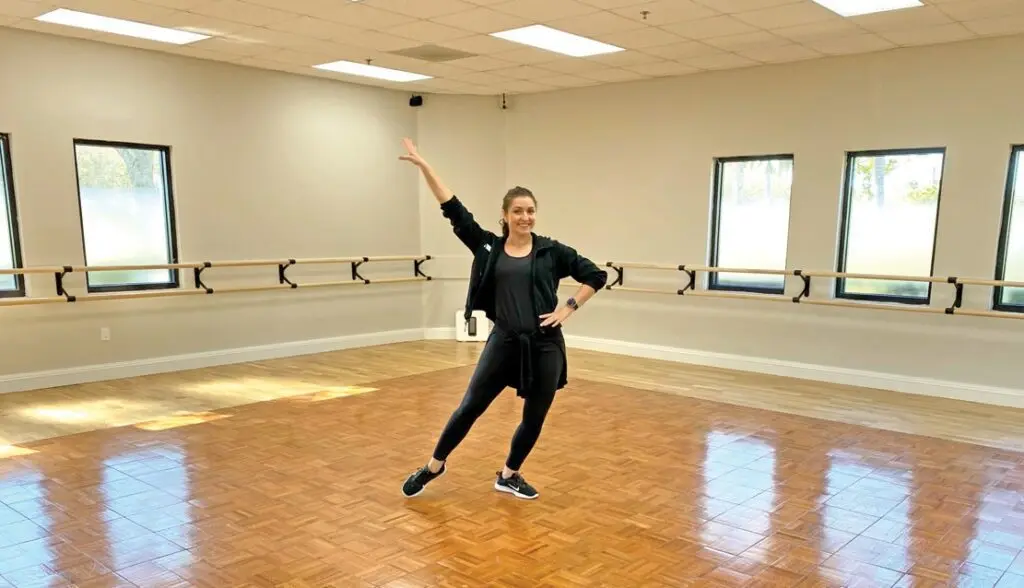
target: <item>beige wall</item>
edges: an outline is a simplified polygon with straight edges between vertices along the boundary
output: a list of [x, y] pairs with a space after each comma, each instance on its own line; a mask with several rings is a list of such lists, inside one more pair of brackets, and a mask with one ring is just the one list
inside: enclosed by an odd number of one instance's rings
[[[401, 137], [416, 134], [417, 116], [404, 93], [244, 68], [121, 47], [0, 29], [0, 132], [10, 133], [25, 265], [82, 264], [83, 249], [77, 199], [72, 139], [78, 137], [171, 145], [180, 257], [184, 261], [264, 258], [418, 254], [421, 249], [416, 177], [402, 172], [396, 159]], [[0, 308], [0, 380], [5, 375], [376, 332], [422, 328], [422, 284], [125, 301]], [[227, 285], [249, 273], [259, 283], [277, 283], [275, 266], [250, 271], [229, 269], [208, 272], [210, 286]], [[347, 266], [320, 267], [320, 271], [292, 271], [293, 278], [349, 279]], [[366, 267], [366, 275], [411, 275], [412, 262]], [[31, 279], [30, 295], [52, 295], [52, 275]], [[111, 328], [111, 341], [100, 342], [100, 327]], [[83, 293], [83, 277], [68, 282], [76, 292]], [[191, 287], [191, 276], [186, 272], [183, 287]]]
[[[1024, 40], [1014, 38], [516, 97], [504, 112], [495, 98], [428, 96], [421, 109], [407, 107], [407, 94], [3, 29], [0, 33], [0, 76], [19, 81], [0, 92], [0, 132], [11, 133], [25, 263], [32, 266], [82, 262], [71, 139], [77, 137], [171, 144], [181, 260], [426, 253], [437, 257], [424, 267], [441, 280], [422, 288], [415, 285], [2, 309], [0, 380], [4, 375], [384, 331], [449, 328], [464, 299], [469, 258], [414, 169], [396, 160], [401, 136], [416, 137], [424, 153], [484, 224], [496, 229], [501, 194], [513, 183], [532, 187], [540, 198], [539, 231], [556, 236], [594, 259], [700, 264], [706, 261], [711, 165], [713, 156], [791, 152], [797, 156], [788, 253], [788, 267], [833, 270], [844, 150], [937, 145], [948, 147], [934, 273], [987, 277], [992, 275], [1009, 144], [1024, 141], [1024, 122], [1016, 115]], [[651, 353], [651, 346], [689, 350], [680, 357], [714, 362], [725, 356], [762, 359], [757, 369], [806, 364], [994, 386], [1018, 387], [1013, 364], [1024, 348], [1017, 321], [604, 292], [569, 324], [570, 336], [633, 343], [635, 352]], [[629, 272], [631, 286], [674, 287], [680, 283], [674, 273]], [[989, 291], [968, 287], [965, 305], [986, 308]], [[409, 275], [411, 263], [368, 269], [375, 275]], [[53, 279], [44, 276], [30, 281], [31, 295], [49, 295]], [[225, 285], [242, 270], [211, 271], [210, 282]], [[948, 288], [938, 285], [934, 305], [946, 305]], [[829, 284], [817, 279], [814, 297], [828, 296]], [[99, 341], [101, 326], [111, 327], [112, 341]]]
[[[845, 150], [943, 146], [947, 147], [934, 274], [992, 278], [1010, 144], [1024, 141], [1024, 120], [1019, 116], [1024, 39], [1018, 37], [604, 87], [516, 97], [506, 119], [507, 182], [532, 187], [540, 198], [539, 230], [555, 235], [597, 260], [706, 264], [713, 157], [794, 152], [795, 162], [787, 267], [834, 271]], [[1020, 387], [1019, 359], [1024, 349], [1024, 322], [759, 302], [667, 297], [605, 292], [570, 324], [571, 334], [719, 353], [996, 386]], [[633, 271], [626, 285], [660, 287], [682, 285], [677, 274]], [[986, 288], [967, 287], [965, 306], [986, 308], [991, 296]], [[948, 306], [952, 287], [937, 284], [932, 305]], [[813, 296], [829, 297], [830, 285], [819, 278]]]

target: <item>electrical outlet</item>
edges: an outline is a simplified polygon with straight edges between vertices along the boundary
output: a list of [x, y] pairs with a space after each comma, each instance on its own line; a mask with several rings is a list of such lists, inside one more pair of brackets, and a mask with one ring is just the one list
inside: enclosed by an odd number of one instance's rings
[[101, 340], [106, 341], [110, 340], [110, 329], [107, 327], [102, 327], [100, 330], [100, 338]]

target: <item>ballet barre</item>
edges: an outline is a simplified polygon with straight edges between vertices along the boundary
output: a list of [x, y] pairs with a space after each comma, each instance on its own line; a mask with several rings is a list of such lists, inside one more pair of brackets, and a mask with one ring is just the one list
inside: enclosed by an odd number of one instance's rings
[[[972, 309], [963, 307], [963, 288], [970, 285], [1009, 288], [1024, 288], [1024, 282], [988, 279], [933, 276], [920, 276], [824, 271], [810, 271], [798, 269], [766, 269], [715, 267], [700, 265], [608, 261], [605, 265], [615, 271], [615, 279], [606, 285], [606, 289], [624, 292], [779, 302], [850, 308], [861, 308], [929, 314], [962, 315], [995, 318], [1024, 319], [1024, 312]], [[949, 284], [954, 288], [952, 301], [948, 307], [936, 307], [919, 304], [892, 302], [811, 298], [811, 280], [814, 278], [879, 280], [896, 281], [911, 281], [934, 284]], [[800, 277], [802, 288], [796, 296], [774, 293], [760, 293], [696, 288], [696, 276], [697, 272], [712, 273], [753, 274]], [[625, 269], [650, 270], [662, 270], [683, 272], [688, 280], [685, 286], [674, 290], [630, 287], [624, 286]]]
[[[422, 264], [433, 258], [429, 255], [383, 255], [378, 256], [232, 260], [161, 264], [87, 265], [44, 266], [9, 269], [0, 269], [0, 275], [19, 275], [52, 274], [55, 281], [56, 296], [0, 298], [0, 306], [22, 306], [57, 303], [179, 297], [228, 293], [239, 293], [362, 285], [391, 284], [429, 281], [434, 279], [422, 271]], [[121, 292], [94, 292], [86, 294], [71, 294], [65, 286], [65, 280], [69, 274], [80, 273], [84, 274], [113, 271], [136, 271], [141, 270], [192, 270], [194, 288], [167, 288]], [[204, 281], [203, 271], [219, 268], [271, 267], [276, 265], [278, 284], [235, 286], [213, 288]], [[325, 264], [349, 264], [352, 279], [295, 283], [287, 274], [288, 268], [299, 265], [320, 265]], [[366, 278], [358, 270], [363, 264], [377, 262], [396, 262], [401, 261], [412, 262], [413, 275], [408, 277]]]

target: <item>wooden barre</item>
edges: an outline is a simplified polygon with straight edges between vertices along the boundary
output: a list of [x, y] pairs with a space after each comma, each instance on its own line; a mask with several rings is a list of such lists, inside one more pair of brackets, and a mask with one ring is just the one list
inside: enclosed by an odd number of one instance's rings
[[380, 256], [359, 256], [311, 258], [230, 260], [160, 264], [131, 264], [90, 266], [86, 265], [46, 266], [5, 269], [0, 269], [0, 275], [52, 274], [57, 273], [86, 273], [114, 271], [164, 270], [179, 269], [196, 269], [226, 267], [274, 266], [285, 265], [309, 264], [351, 263], [402, 261], [425, 261], [433, 258], [429, 255], [384, 255]]

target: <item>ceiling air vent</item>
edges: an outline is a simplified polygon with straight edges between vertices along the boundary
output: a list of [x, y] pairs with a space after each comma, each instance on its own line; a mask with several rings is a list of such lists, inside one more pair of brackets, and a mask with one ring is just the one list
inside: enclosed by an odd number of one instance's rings
[[408, 57], [430, 62], [444, 62], [459, 59], [467, 58], [476, 56], [476, 54], [466, 52], [429, 44], [389, 52], [392, 54]]

